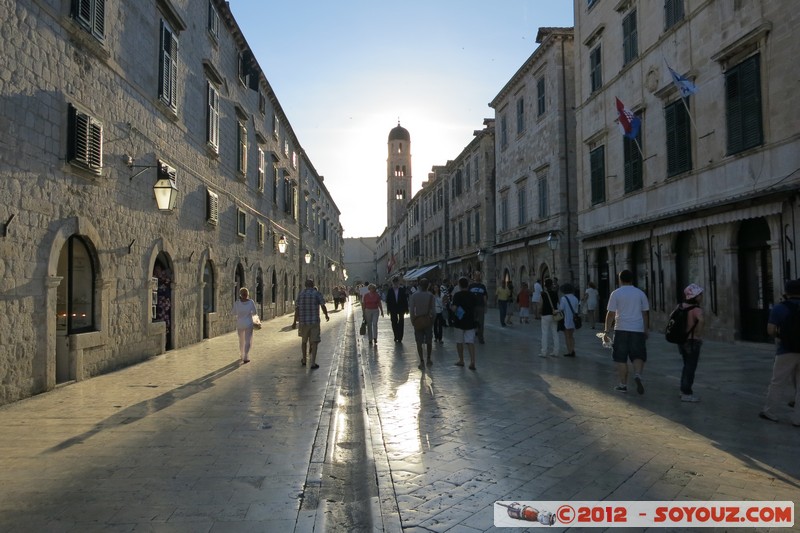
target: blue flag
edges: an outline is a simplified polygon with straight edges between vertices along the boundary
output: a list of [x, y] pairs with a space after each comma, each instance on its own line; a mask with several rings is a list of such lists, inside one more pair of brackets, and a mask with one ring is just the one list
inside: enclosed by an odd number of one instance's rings
[[696, 93], [697, 89], [693, 82], [685, 77], [680, 75], [668, 66], [671, 75], [674, 83], [680, 92], [682, 97], [685, 98], [695, 93]]

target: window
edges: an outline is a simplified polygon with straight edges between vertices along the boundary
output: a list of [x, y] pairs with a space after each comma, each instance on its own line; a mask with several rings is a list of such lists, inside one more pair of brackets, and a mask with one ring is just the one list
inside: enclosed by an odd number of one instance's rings
[[472, 223], [471, 214], [467, 213], [465, 217], [466, 219], [466, 242], [468, 246], [473, 243], [472, 239], [473, 235], [472, 228]]
[[632, 10], [623, 20], [623, 64], [627, 64], [638, 56], [638, 37], [636, 17], [636, 10]]
[[260, 147], [258, 150], [258, 162], [257, 185], [257, 191], [263, 193], [265, 189], [266, 174], [266, 170], [265, 153]]
[[259, 247], [263, 247], [265, 240], [265, 227], [264, 223], [259, 221], [257, 224], [257, 243]]
[[642, 160], [640, 148], [641, 144], [641, 129], [640, 129], [635, 140], [627, 137], [623, 136], [624, 177], [624, 189], [626, 194], [643, 188], [642, 165]]
[[278, 192], [280, 184], [279, 174], [279, 170], [277, 164], [272, 164], [273, 174], [273, 203], [277, 205], [278, 199]]
[[506, 193], [501, 197], [500, 206], [500, 231], [505, 231], [509, 228], [508, 219], [508, 197]]
[[684, 18], [684, 0], [665, 0], [664, 10], [665, 8], [665, 30], [666, 30], [674, 26]]
[[692, 166], [691, 147], [691, 136], [689, 112], [687, 111], [688, 105], [688, 100], [679, 99], [665, 108], [666, 135], [667, 149], [667, 177], [691, 170]]
[[249, 85], [248, 84], [249, 76], [248, 56], [243, 52], [239, 52], [238, 57], [238, 78], [241, 84], [245, 86]]
[[516, 105], [517, 131], [518, 135], [524, 132], [525, 128], [524, 103], [524, 99], [521, 97], [517, 100]]
[[759, 55], [755, 55], [728, 70], [725, 75], [727, 134], [727, 147], [729, 155], [737, 153], [759, 145], [763, 144], [762, 118], [760, 84], [760, 62]]
[[161, 48], [159, 68], [159, 96], [162, 102], [174, 111], [177, 111], [177, 77], [178, 55], [178, 41], [175, 33], [166, 22], [161, 20]]
[[79, 111], [70, 105], [68, 109], [68, 153], [67, 158], [70, 163], [99, 174], [103, 165], [103, 128], [101, 123], [92, 117]]
[[214, 225], [218, 225], [219, 211], [219, 198], [218, 194], [212, 191], [207, 189], [206, 216], [206, 220], [208, 224]]
[[262, 116], [262, 117], [266, 115], [266, 97], [263, 91], [264, 90], [259, 89], [258, 94], [258, 108], [259, 112]]
[[96, 38], [100, 40], [104, 39], [105, 1], [106, 0], [73, 0], [72, 5], [72, 16], [79, 24]]
[[508, 146], [507, 121], [506, 117], [504, 114], [501, 118], [500, 144], [502, 151]]
[[92, 331], [96, 330], [95, 325], [95, 265], [86, 242], [81, 237], [71, 236], [61, 249], [58, 265], [58, 276], [63, 278], [57, 289], [57, 329], [64, 330], [69, 334]]
[[517, 190], [517, 200], [518, 222], [520, 226], [527, 223], [527, 207], [526, 188], [523, 186]]
[[460, 196], [463, 191], [463, 177], [462, 170], [460, 169], [456, 171], [455, 184], [455, 195]]
[[598, 0], [587, 0], [587, 8], [591, 8], [597, 1]]
[[465, 165], [465, 190], [469, 192], [471, 185], [471, 165], [470, 161], [467, 161]]
[[537, 183], [538, 193], [538, 214], [539, 218], [545, 218], [549, 216], [549, 208], [548, 187], [548, 183], [546, 178], [540, 178]]
[[240, 175], [246, 176], [247, 170], [247, 152], [248, 148], [247, 137], [247, 130], [244, 122], [238, 122], [237, 136], [238, 146], [237, 169]]
[[591, 200], [593, 205], [604, 202], [605, 200], [605, 173], [604, 150], [604, 146], [600, 146], [590, 152], [591, 191]]
[[601, 58], [601, 46], [599, 45], [590, 52], [590, 79], [591, 93], [599, 90], [602, 85]]
[[220, 99], [218, 90], [211, 82], [207, 82], [207, 143], [214, 153], [219, 153], [220, 119]]
[[474, 225], [475, 241], [476, 243], [480, 243], [480, 212], [476, 211], [474, 215]]
[[537, 80], [537, 110], [538, 116], [542, 116], [545, 112], [545, 81], [543, 77]]
[[463, 219], [459, 219], [458, 224], [458, 244], [459, 248], [463, 248], [464, 246], [464, 234], [463, 236], [464, 224]]
[[246, 212], [241, 209], [237, 209], [237, 235], [242, 238], [246, 236]]
[[208, 1], [208, 32], [215, 40], [219, 40], [219, 28], [220, 20], [219, 15], [212, 1]]
[[273, 116], [273, 136], [277, 139], [279, 136], [280, 125], [280, 121], [276, 113]]

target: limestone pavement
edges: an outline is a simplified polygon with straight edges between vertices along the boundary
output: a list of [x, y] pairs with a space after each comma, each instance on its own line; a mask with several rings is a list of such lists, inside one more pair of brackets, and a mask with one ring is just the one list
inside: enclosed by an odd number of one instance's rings
[[[677, 395], [681, 364], [676, 348], [653, 333], [648, 344], [649, 360], [644, 374], [645, 394], [614, 392], [615, 375], [610, 356], [587, 326], [577, 332], [577, 358], [539, 358], [539, 323], [500, 328], [496, 312], [487, 314], [487, 344], [477, 346], [477, 371], [455, 366], [453, 330], [445, 329], [445, 343], [433, 345], [433, 367], [420, 372], [409, 321], [402, 344], [393, 343], [389, 318], [380, 320], [378, 346], [369, 346], [356, 333], [361, 309], [349, 306], [324, 324], [317, 371], [300, 367], [299, 342], [288, 316], [268, 321], [256, 335], [251, 364], [239, 366], [235, 333], [165, 354], [144, 363], [0, 408], [0, 531], [150, 531], [163, 532], [280, 531], [434, 531], [468, 532], [493, 530], [493, 502], [501, 500], [800, 500], [800, 429], [757, 418], [771, 370], [772, 350], [764, 345], [705, 343], [694, 389], [701, 403], [682, 403]], [[351, 417], [363, 417], [365, 457], [378, 483], [354, 496], [364, 501], [337, 502], [325, 488], [348, 469], [329, 467], [339, 457], [362, 457], [341, 451], [360, 446], [352, 436], [340, 441], [335, 436], [356, 425]], [[359, 396], [343, 386], [340, 368], [354, 356], [360, 364], [363, 407], [346, 407], [348, 398]], [[339, 522], [338, 505], [358, 522]], [[367, 512], [351, 511], [360, 504]]]

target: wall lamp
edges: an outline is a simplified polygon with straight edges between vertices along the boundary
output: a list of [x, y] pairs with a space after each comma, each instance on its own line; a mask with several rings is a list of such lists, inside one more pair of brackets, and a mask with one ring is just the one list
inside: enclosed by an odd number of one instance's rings
[[153, 168], [157, 168], [157, 180], [153, 186], [153, 191], [159, 211], [171, 211], [176, 207], [178, 190], [176, 184], [176, 169], [159, 160], [156, 165], [135, 165], [132, 158], [126, 155], [125, 160], [126, 165], [131, 169], [142, 169], [129, 177], [129, 181], [138, 176], [148, 169]]
[[279, 240], [278, 243], [278, 249], [281, 254], [285, 254], [287, 249], [288, 243], [288, 242], [285, 235], [282, 235]]
[[311, 255], [310, 251], [306, 251], [304, 258], [306, 264], [310, 264], [312, 259], [312, 253]]
[[336, 268], [336, 264], [332, 262], [331, 262], [329, 266], [331, 271], [334, 272], [335, 272]]

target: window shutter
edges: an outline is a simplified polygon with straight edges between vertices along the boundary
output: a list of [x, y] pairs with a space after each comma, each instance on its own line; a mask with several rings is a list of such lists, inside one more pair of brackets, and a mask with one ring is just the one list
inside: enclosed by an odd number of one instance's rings
[[605, 180], [604, 157], [604, 146], [600, 146], [590, 153], [591, 182], [592, 202], [594, 204], [605, 202]]
[[215, 193], [210, 190], [207, 190], [207, 222], [212, 225], [218, 225], [219, 209], [219, 196]]
[[728, 136], [728, 154], [734, 154], [763, 143], [761, 108], [759, 55], [757, 55], [746, 60], [730, 70], [726, 75], [726, 105]]
[[162, 19], [161, 26], [161, 52], [159, 69], [160, 71], [160, 97], [172, 110], [177, 110], [177, 64], [178, 42], [174, 34]]
[[92, 30], [94, 35], [100, 39], [104, 38], [105, 5], [105, 0], [95, 0], [95, 7], [94, 18], [92, 26]]
[[207, 82], [208, 88], [208, 107], [207, 130], [207, 141], [217, 154], [219, 150], [219, 95], [215, 87], [209, 82]]

